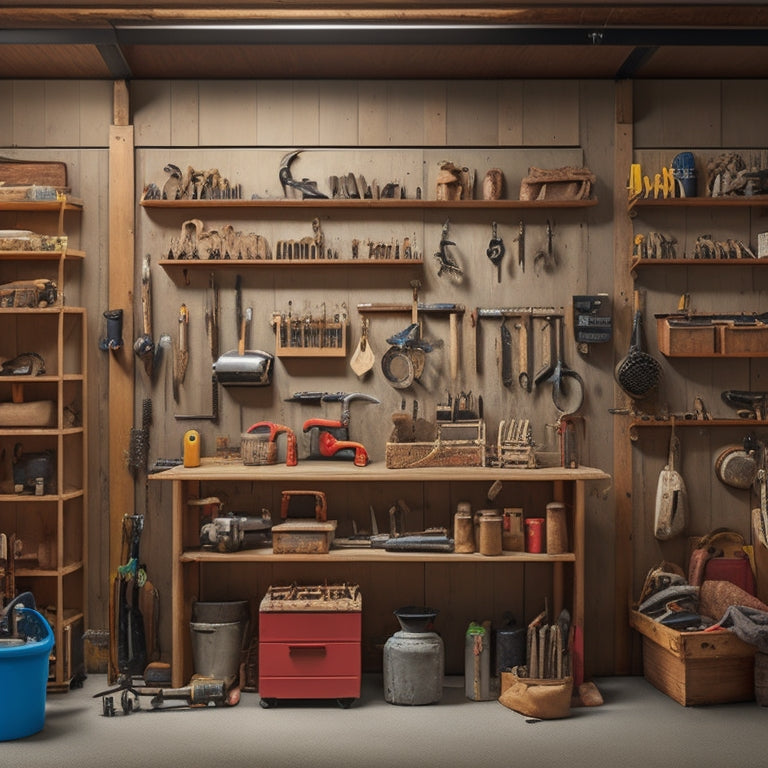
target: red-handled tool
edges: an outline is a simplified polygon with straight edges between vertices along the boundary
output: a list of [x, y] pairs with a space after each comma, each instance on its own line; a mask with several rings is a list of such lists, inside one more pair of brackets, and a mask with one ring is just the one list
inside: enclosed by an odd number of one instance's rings
[[354, 449], [354, 458], [353, 463], [357, 466], [363, 467], [367, 465], [369, 461], [367, 451], [361, 443], [347, 440], [339, 440], [332, 435], [332, 433], [325, 431], [321, 431], [319, 435], [319, 449], [322, 456], [327, 457], [333, 456], [339, 451], [345, 449]]

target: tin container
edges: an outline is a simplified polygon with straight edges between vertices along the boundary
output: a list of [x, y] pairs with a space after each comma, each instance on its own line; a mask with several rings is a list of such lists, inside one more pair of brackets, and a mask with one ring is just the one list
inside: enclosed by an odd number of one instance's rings
[[525, 551], [529, 553], [543, 553], [544, 539], [545, 519], [540, 517], [534, 518], [525, 518]]

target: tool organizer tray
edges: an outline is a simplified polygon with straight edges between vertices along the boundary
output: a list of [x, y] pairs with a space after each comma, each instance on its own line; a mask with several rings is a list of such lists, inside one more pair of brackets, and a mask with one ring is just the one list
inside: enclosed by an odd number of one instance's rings
[[742, 320], [722, 315], [698, 315], [690, 316], [682, 315], [656, 315], [658, 346], [660, 352], [668, 357], [768, 357], [768, 324], [763, 319], [745, 315]]

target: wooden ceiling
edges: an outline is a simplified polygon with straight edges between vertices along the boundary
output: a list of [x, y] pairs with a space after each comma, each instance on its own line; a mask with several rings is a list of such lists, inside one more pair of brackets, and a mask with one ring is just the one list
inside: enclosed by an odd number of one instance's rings
[[526, 3], [488, 3], [446, 0], [408, 5], [401, 2], [338, 0], [334, 2], [231, 2], [217, 6], [200, 0], [100, 4], [87, 0], [75, 5], [59, 0], [27, 0], [23, 3], [6, 2], [0, 9], [0, 79], [129, 79], [352, 78], [356, 79], [599, 78], [768, 78], [768, 5], [754, 0], [732, 3], [703, 0], [679, 3], [633, 1], [618, 5], [598, 0], [587, 3], [561, 3], [530, 0]]

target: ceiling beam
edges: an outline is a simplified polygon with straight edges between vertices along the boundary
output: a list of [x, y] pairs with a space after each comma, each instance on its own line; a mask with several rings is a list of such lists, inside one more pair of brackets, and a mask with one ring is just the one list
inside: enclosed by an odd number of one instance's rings
[[697, 46], [702, 47], [747, 46], [765, 47], [768, 43], [768, 31], [764, 28], [735, 28], [609, 27], [487, 24], [385, 24], [353, 23], [157, 24], [116, 25], [112, 28], [32, 28], [0, 30], [0, 44], [175, 45], [479, 45], [538, 46], [551, 45], [590, 46], [594, 45], [648, 48], [664, 46]]

